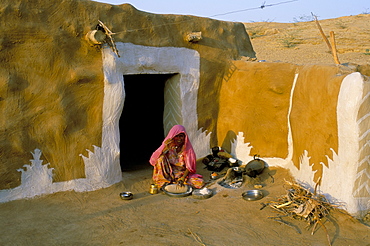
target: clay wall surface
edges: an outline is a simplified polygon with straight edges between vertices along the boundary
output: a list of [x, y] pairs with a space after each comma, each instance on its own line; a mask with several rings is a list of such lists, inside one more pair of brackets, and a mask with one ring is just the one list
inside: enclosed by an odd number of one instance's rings
[[[101, 147], [102, 131], [102, 108], [104, 92], [102, 54], [99, 46], [94, 46], [86, 40], [85, 36], [89, 31], [94, 30], [99, 19], [115, 33], [114, 41], [156, 47], [182, 47], [196, 50], [201, 56], [201, 65], [199, 95], [202, 95], [202, 100], [198, 101], [199, 121], [206, 131], [215, 131], [216, 127], [214, 120], [218, 113], [217, 94], [219, 90], [228, 59], [237, 59], [241, 56], [254, 57], [254, 52], [243, 24], [223, 22], [210, 19], [191, 16], [159, 15], [142, 12], [127, 4], [117, 6], [82, 0], [54, 0], [50, 1], [34, 0], [5, 0], [0, 3], [1, 14], [0, 57], [0, 110], [1, 114], [0, 129], [0, 149], [2, 165], [0, 171], [0, 189], [13, 188], [20, 185], [20, 174], [17, 170], [29, 162], [31, 155], [35, 148], [41, 149], [44, 164], [49, 163], [54, 170], [53, 181], [64, 181], [85, 177], [83, 160], [80, 155], [88, 155], [88, 150], [93, 151], [93, 145]], [[195, 31], [202, 32], [203, 39], [201, 44], [185, 41], [185, 35]]]
[[337, 102], [341, 83], [345, 75], [338, 75], [340, 70], [336, 67], [314, 66], [301, 67], [298, 71], [299, 75], [292, 99], [292, 111], [290, 116], [290, 120], [292, 129], [293, 151], [293, 162], [299, 169], [300, 158], [306, 149], [310, 156], [310, 162], [313, 171], [316, 171], [314, 181], [317, 182], [322, 175], [322, 163], [328, 167], [328, 158], [333, 159], [333, 152], [338, 154], [338, 145]]
[[0, 147], [2, 163], [0, 173], [1, 179], [1, 189], [14, 187], [20, 185], [20, 174], [17, 169], [28, 163], [31, 157], [30, 152], [39, 147], [43, 152], [42, 159], [49, 163], [54, 169], [55, 181], [68, 180], [74, 178], [84, 177], [83, 161], [78, 154], [86, 153], [86, 149], [91, 149], [93, 144], [99, 145], [101, 141], [101, 113], [103, 93], [100, 50], [89, 47], [82, 39], [88, 23], [86, 11], [89, 7], [92, 12], [97, 11], [89, 6], [85, 9], [81, 3], [69, 1], [1, 1], [0, 6], [1, 30], [0, 75], [0, 83], [1, 99]]
[[[291, 64], [245, 62], [237, 60], [234, 64], [234, 72], [228, 80], [224, 80], [220, 94], [220, 112], [218, 120], [218, 136], [219, 142], [226, 150], [231, 151], [231, 144], [236, 138], [237, 132], [244, 132], [245, 143], [250, 143], [250, 156], [258, 155], [265, 158], [278, 158], [285, 159], [289, 158], [288, 153], [289, 148], [288, 143], [289, 127], [291, 129], [293, 148], [292, 161], [296, 167], [300, 169], [300, 158], [306, 149], [311, 156], [312, 171], [317, 171], [315, 181], [322, 175], [322, 163], [328, 165], [327, 158], [333, 159], [332, 152], [338, 153], [337, 117], [336, 112], [339, 89], [345, 75], [338, 75], [340, 68], [327, 66], [299, 66]], [[294, 74], [298, 74], [296, 84], [294, 84]], [[294, 85], [294, 94], [291, 93]]]
[[251, 143], [252, 147], [250, 155], [258, 155], [265, 157], [271, 157], [286, 158], [288, 154], [288, 113], [290, 102], [290, 95], [297, 66], [290, 64], [268, 63], [262, 63], [239, 61], [233, 63], [233, 73], [228, 80], [224, 80], [221, 88], [220, 97], [220, 112], [218, 120], [218, 134], [219, 144], [224, 148], [230, 152], [231, 150], [231, 142], [235, 139], [238, 132], [244, 132], [245, 142]]
[[360, 214], [370, 208], [368, 203], [370, 182], [368, 175], [370, 169], [369, 164], [369, 150], [367, 144], [369, 136], [369, 109], [368, 105], [369, 91], [368, 77], [355, 73], [350, 74], [339, 66], [296, 65], [284, 63], [278, 63], [234, 61], [231, 75], [224, 79], [220, 92], [220, 112], [217, 121], [218, 144], [245, 163], [250, 162], [255, 154], [266, 160], [269, 165], [278, 165], [289, 169], [295, 178], [313, 187], [318, 183], [324, 192], [335, 201], [344, 202], [351, 213]]

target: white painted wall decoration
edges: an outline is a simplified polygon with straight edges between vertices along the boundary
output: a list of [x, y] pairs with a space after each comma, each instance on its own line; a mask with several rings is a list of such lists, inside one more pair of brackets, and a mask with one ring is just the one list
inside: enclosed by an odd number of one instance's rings
[[13, 189], [1, 190], [0, 193], [0, 202], [6, 202], [12, 200], [24, 198], [28, 198], [46, 193], [52, 193], [52, 175], [53, 169], [48, 167], [49, 163], [44, 165], [42, 163], [44, 162], [40, 158], [42, 153], [40, 149], [35, 149], [32, 154], [34, 159], [30, 159], [31, 165], [25, 164], [22, 169], [17, 169], [17, 171], [21, 172], [21, 185]]
[[[336, 199], [347, 204], [347, 211], [356, 215], [363, 216], [365, 211], [370, 209], [370, 203], [369, 205], [370, 196], [364, 197], [355, 197], [355, 183], [359, 170], [358, 168], [361, 162], [361, 150], [363, 146], [360, 146], [361, 140], [361, 135], [358, 118], [359, 110], [363, 100], [363, 94], [369, 93], [364, 91], [364, 81], [363, 77], [360, 73], [356, 72], [345, 77], [341, 86], [338, 99], [337, 111], [338, 131], [338, 154], [333, 156], [333, 161], [329, 160], [329, 168], [324, 168], [323, 178], [321, 188], [324, 192], [329, 194]], [[365, 153], [367, 159], [370, 155], [370, 153]], [[370, 195], [370, 189], [368, 189], [369, 193]]]
[[165, 85], [164, 94], [164, 101], [165, 101], [163, 117], [164, 126], [164, 130], [165, 136], [169, 132], [173, 125], [179, 124], [181, 125], [183, 124], [181, 110], [182, 107], [181, 96], [180, 79], [181, 75], [177, 74], [167, 80]]
[[103, 45], [102, 53], [103, 61], [104, 83], [102, 146], [94, 146], [94, 151], [87, 150], [88, 156], [80, 155], [83, 159], [85, 166], [85, 178], [77, 179], [64, 182], [52, 182], [52, 169], [48, 168], [48, 164], [42, 166], [41, 150], [37, 149], [32, 154], [34, 158], [29, 165], [25, 165], [26, 170], [21, 169], [22, 175], [21, 185], [15, 189], [0, 190], [0, 202], [4, 202], [62, 191], [73, 190], [80, 192], [89, 191], [107, 187], [122, 180], [122, 175], [120, 167], [120, 152], [119, 145], [120, 139], [119, 122], [124, 104], [125, 96], [123, 75], [134, 74], [176, 74], [177, 85], [174, 84], [179, 99], [174, 101], [180, 102], [172, 109], [171, 114], [178, 114], [173, 121], [181, 120], [187, 131], [190, 139], [198, 156], [205, 156], [209, 151], [210, 135], [198, 128], [197, 107], [197, 96], [199, 85], [199, 79], [200, 57], [197, 51], [184, 48], [164, 47], [150, 47], [124, 43], [116, 43], [117, 48], [121, 57], [117, 56], [107, 45]]
[[[365, 91], [364, 85], [366, 82], [361, 74], [357, 72], [346, 76], [342, 82], [338, 98], [337, 113], [338, 137], [338, 153], [333, 152], [333, 161], [328, 157], [329, 168], [322, 162], [323, 170], [323, 175], [319, 189], [331, 202], [337, 202], [345, 204], [346, 210], [354, 216], [361, 217], [370, 209], [370, 167], [369, 158], [370, 160], [369, 141], [362, 141], [370, 135], [370, 125], [365, 126], [363, 132], [360, 131], [360, 124], [366, 119], [370, 117], [370, 112], [367, 112], [363, 115], [359, 115], [359, 109], [366, 99], [370, 95], [370, 91]], [[310, 158], [308, 151], [304, 151], [300, 159], [300, 167], [299, 169], [292, 163], [293, 145], [288, 114], [288, 156], [286, 159], [276, 158], [263, 158], [271, 166], [279, 166], [289, 169], [295, 179], [300, 182], [313, 188], [315, 186], [314, 179], [315, 172], [309, 162]], [[236, 141], [232, 143], [232, 154], [237, 158], [246, 162], [254, 158], [251, 156], [244, 155], [250, 152], [251, 147], [248, 143], [244, 143], [243, 133], [239, 131]], [[289, 113], [293, 103], [292, 98], [298, 74], [296, 74], [292, 88]], [[365, 189], [361, 196], [358, 195], [360, 189]], [[361, 178], [361, 182], [357, 181]]]

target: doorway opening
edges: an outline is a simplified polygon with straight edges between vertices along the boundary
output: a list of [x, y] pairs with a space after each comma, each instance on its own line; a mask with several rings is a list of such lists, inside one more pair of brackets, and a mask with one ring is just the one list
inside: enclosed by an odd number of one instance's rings
[[164, 89], [166, 81], [174, 74], [136, 74], [134, 75], [124, 75], [125, 94], [126, 94], [124, 105], [119, 123], [120, 135], [120, 163], [122, 171], [127, 171], [141, 169], [149, 166], [149, 160], [151, 155], [160, 145], [164, 138], [163, 116], [164, 106]]

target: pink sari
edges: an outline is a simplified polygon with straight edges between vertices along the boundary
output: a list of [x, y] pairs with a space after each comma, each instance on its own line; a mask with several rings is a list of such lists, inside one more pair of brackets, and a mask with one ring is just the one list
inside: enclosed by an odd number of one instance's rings
[[[196, 156], [187, 134], [184, 127], [180, 125], [174, 125], [171, 129], [159, 148], [153, 153], [150, 159], [150, 164], [154, 167], [153, 174], [153, 179], [156, 184], [161, 187], [165, 184], [172, 183], [176, 183], [178, 178], [182, 177], [187, 168], [189, 173], [184, 183], [192, 186], [196, 188], [200, 188], [204, 185], [203, 180], [201, 175], [195, 173], [196, 171]], [[185, 142], [181, 150], [178, 154], [173, 143], [173, 138], [180, 133], [185, 133]]]

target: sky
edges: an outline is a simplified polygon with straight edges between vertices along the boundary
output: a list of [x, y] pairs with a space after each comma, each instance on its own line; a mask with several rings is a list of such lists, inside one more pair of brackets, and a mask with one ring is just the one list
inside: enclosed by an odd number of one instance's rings
[[168, 14], [191, 15], [227, 21], [238, 22], [276, 22], [291, 23], [301, 21], [308, 21], [312, 20], [311, 12], [320, 20], [367, 13], [370, 13], [370, 0], [264, 0], [230, 0], [226, 1], [222, 0], [126, 0], [93, 0], [95, 1], [118, 5], [128, 3], [132, 5], [139, 10], [157, 14]]

